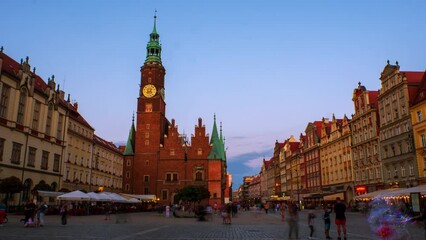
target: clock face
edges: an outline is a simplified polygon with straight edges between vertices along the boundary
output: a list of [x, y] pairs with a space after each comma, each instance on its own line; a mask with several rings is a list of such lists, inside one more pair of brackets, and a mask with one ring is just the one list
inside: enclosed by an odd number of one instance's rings
[[155, 96], [156, 92], [157, 92], [155, 86], [151, 84], [149, 84], [143, 87], [143, 95], [148, 98], [150, 98], [154, 96]]

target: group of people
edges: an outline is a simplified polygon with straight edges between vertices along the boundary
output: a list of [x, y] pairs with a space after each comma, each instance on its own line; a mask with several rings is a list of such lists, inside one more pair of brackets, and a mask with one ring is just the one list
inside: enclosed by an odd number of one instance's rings
[[[335, 218], [335, 222], [337, 229], [338, 236], [337, 239], [342, 240], [342, 234], [344, 240], [347, 240], [346, 233], [346, 218], [345, 214], [346, 210], [346, 204], [342, 203], [340, 198], [338, 197], [334, 206]], [[288, 208], [288, 219], [287, 219], [289, 227], [289, 238], [291, 238], [294, 231], [296, 239], [298, 236], [298, 217], [299, 207], [293, 202], [291, 202], [287, 205], [283, 205], [282, 209]], [[332, 209], [325, 206], [322, 218], [324, 222], [324, 231], [326, 239], [331, 239], [330, 235], [331, 219], [330, 215], [332, 211]], [[314, 230], [314, 226], [316, 215], [312, 212], [308, 212], [308, 225], [310, 230], [309, 239], [313, 239]], [[282, 220], [284, 219], [284, 209], [281, 213]]]
[[25, 216], [23, 220], [24, 224], [25, 227], [36, 226], [38, 226], [43, 227], [45, 222], [44, 219], [46, 211], [47, 213], [48, 208], [47, 204], [45, 202], [39, 203], [37, 205], [31, 200], [26, 203], [24, 207], [24, 216]]

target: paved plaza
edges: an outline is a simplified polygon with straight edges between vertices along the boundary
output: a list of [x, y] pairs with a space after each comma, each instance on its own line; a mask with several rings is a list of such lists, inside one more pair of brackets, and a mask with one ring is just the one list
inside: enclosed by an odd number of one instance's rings
[[[239, 212], [230, 225], [222, 225], [222, 219], [216, 215], [204, 222], [199, 222], [193, 218], [166, 218], [164, 214], [159, 214], [155, 212], [147, 212], [118, 215], [111, 215], [111, 220], [104, 220], [104, 215], [84, 216], [69, 216], [67, 226], [60, 225], [60, 216], [46, 216], [46, 226], [37, 228], [25, 228], [18, 220], [23, 216], [9, 215], [9, 222], [0, 228], [0, 239], [20, 239], [24, 240], [37, 239], [104, 239], [119, 240], [142, 239], [236, 239], [288, 239], [288, 227], [287, 222], [281, 222], [279, 213], [266, 213], [252, 210], [247, 212]], [[347, 216], [348, 230], [348, 239], [377, 239], [370, 230], [366, 216], [359, 213], [348, 212]], [[307, 221], [307, 210], [302, 210], [299, 216], [299, 239], [307, 239], [309, 232]], [[412, 239], [425, 239], [425, 230], [418, 224], [409, 224], [408, 231]], [[321, 211], [317, 211], [314, 239], [325, 239], [323, 231], [323, 223], [321, 219]], [[336, 225], [332, 225], [331, 232], [332, 239], [337, 239]]]

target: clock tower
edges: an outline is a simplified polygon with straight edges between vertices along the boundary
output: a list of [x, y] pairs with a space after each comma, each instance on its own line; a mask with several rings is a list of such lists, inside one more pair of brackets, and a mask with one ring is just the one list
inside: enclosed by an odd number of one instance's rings
[[133, 180], [134, 192], [145, 194], [154, 194], [156, 187], [157, 171], [160, 148], [164, 143], [164, 135], [167, 134], [167, 120], [165, 115], [164, 84], [165, 69], [162, 64], [161, 57], [161, 45], [159, 41], [159, 35], [156, 29], [156, 16], [154, 16], [154, 26], [148, 43], [146, 47], [147, 51], [145, 63], [141, 68], [141, 77], [140, 90], [137, 107], [137, 121], [135, 143], [134, 167]]

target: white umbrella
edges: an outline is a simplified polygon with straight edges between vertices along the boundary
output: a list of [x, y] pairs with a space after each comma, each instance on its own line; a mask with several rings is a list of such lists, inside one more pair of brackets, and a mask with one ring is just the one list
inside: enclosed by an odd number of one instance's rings
[[78, 190], [64, 194], [61, 195], [57, 197], [59, 201], [60, 200], [79, 201], [89, 201], [91, 200], [90, 196], [85, 193]]

